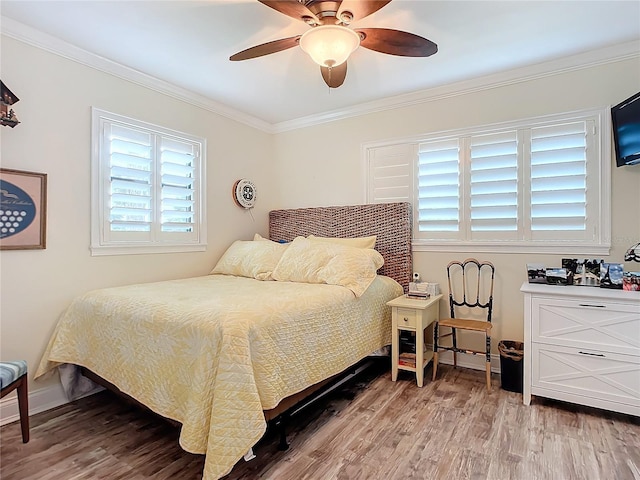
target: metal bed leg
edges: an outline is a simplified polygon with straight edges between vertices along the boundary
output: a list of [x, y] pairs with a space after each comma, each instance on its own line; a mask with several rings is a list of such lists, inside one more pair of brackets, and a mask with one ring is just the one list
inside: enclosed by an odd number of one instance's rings
[[277, 420], [276, 425], [280, 434], [280, 438], [278, 446], [278, 450], [285, 451], [289, 449], [289, 445], [287, 441], [286, 434], [286, 421], [288, 418], [288, 416], [283, 415]]

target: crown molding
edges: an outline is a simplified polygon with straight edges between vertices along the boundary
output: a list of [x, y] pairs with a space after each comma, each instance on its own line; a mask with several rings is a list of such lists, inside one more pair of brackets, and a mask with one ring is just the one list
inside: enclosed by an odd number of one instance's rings
[[636, 58], [640, 58], [640, 41], [632, 41], [588, 52], [485, 76], [444, 85], [411, 93], [394, 96], [353, 106], [346, 109], [339, 109], [316, 115], [312, 115], [274, 124], [273, 129], [277, 133], [314, 126], [348, 118], [401, 108], [500, 87], [529, 81], [592, 67]]
[[2, 35], [6, 36], [57, 55], [104, 72], [185, 102], [200, 108], [268, 133], [274, 133], [273, 125], [260, 119], [244, 113], [183, 88], [97, 55], [2, 15], [0, 18]]

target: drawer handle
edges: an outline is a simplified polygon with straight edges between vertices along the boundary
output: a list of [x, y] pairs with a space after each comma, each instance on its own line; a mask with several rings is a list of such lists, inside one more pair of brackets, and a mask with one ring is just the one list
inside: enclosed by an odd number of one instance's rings
[[403, 318], [404, 322], [408, 322], [409, 321], [408, 317], [405, 317]]
[[602, 308], [606, 308], [606, 305], [602, 305], [584, 304], [579, 304], [579, 306], [584, 307], [589, 307]]
[[603, 354], [592, 353], [580, 351], [578, 353], [580, 354], [592, 356], [601, 357], [605, 357], [605, 355]]

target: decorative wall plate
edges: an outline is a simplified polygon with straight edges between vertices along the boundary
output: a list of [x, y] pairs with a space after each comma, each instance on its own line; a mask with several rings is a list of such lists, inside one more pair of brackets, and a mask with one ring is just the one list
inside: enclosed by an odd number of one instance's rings
[[254, 184], [250, 181], [246, 179], [241, 179], [236, 181], [233, 187], [233, 197], [236, 204], [241, 207], [247, 209], [253, 208], [255, 204], [256, 200], [256, 188]]

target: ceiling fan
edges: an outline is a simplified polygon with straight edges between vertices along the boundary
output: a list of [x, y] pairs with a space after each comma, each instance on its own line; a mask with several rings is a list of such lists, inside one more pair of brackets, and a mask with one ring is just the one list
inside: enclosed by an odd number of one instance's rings
[[411, 33], [387, 28], [368, 28], [350, 29], [350, 24], [376, 12], [392, 0], [258, 0], [259, 2], [288, 16], [304, 22], [312, 28], [303, 34], [269, 42], [252, 47], [230, 56], [230, 61], [241, 61], [282, 51], [299, 45], [320, 67], [323, 79], [330, 88], [336, 88], [342, 85], [346, 77], [348, 56], [359, 46], [382, 53], [399, 56], [418, 57], [425, 57], [435, 54], [438, 48], [436, 44], [427, 39]]

